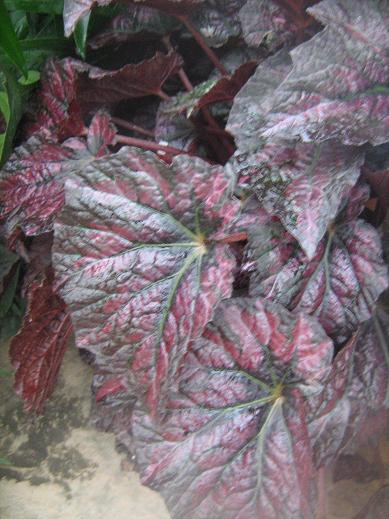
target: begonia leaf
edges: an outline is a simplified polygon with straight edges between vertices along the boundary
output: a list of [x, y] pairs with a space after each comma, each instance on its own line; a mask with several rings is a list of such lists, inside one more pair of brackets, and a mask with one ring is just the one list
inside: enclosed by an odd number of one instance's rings
[[209, 46], [214, 47], [221, 47], [227, 43], [230, 38], [238, 38], [241, 34], [241, 26], [239, 18], [239, 11], [244, 4], [246, 0], [208, 0], [199, 8], [194, 11], [190, 18], [191, 22], [202, 35]]
[[293, 67], [292, 71], [275, 93], [273, 104], [267, 115], [263, 133], [266, 138], [311, 141], [318, 142], [337, 137], [345, 144], [360, 145], [368, 142], [377, 145], [388, 141], [389, 115], [389, 66], [387, 57], [389, 46], [389, 5], [385, 0], [370, 0], [355, 2], [351, 0], [324, 0], [307, 11], [325, 26], [324, 30], [292, 51]]
[[[77, 98], [81, 104], [96, 103], [114, 103], [125, 99], [150, 95], [159, 95], [162, 86], [167, 79], [178, 72], [183, 63], [182, 58], [175, 52], [164, 54], [157, 52], [153, 57], [149, 59], [136, 64], [128, 64], [117, 70], [108, 71], [95, 67], [86, 66], [82, 64], [79, 65], [80, 73], [77, 84]], [[81, 72], [83, 68], [85, 72]]]
[[306, 11], [307, 7], [315, 2], [307, 0], [248, 0], [239, 13], [244, 39], [249, 46], [258, 47], [265, 43], [271, 48], [279, 46], [284, 43], [292, 40], [295, 35], [301, 33], [311, 25], [314, 20]]
[[255, 155], [257, 165], [251, 172], [253, 189], [266, 210], [270, 213], [279, 217], [286, 228], [299, 242], [309, 259], [314, 256], [318, 244], [324, 235], [330, 223], [335, 219], [344, 197], [348, 196], [359, 176], [364, 157], [363, 151], [330, 141], [322, 144], [301, 144], [291, 147], [272, 145], [266, 146]]
[[249, 241], [249, 255], [256, 264], [256, 270], [252, 275], [250, 293], [267, 297], [284, 305], [291, 310], [300, 310], [317, 316], [323, 327], [330, 336], [340, 342], [349, 338], [360, 323], [371, 317], [372, 305], [387, 287], [389, 282], [387, 267], [382, 257], [382, 248], [378, 232], [372, 227], [361, 219], [336, 223], [320, 242], [311, 261], [277, 222], [258, 228]]
[[21, 329], [11, 342], [10, 353], [12, 364], [16, 370], [15, 379], [15, 390], [23, 398], [26, 410], [42, 411], [45, 400], [49, 397], [53, 390], [72, 329], [71, 321], [63, 302], [54, 292], [51, 280], [46, 276], [39, 281], [37, 280], [29, 285], [27, 293], [27, 310]]
[[112, 143], [115, 135], [114, 130], [108, 115], [103, 112], [98, 112], [92, 120], [88, 133], [86, 143], [80, 139], [69, 139], [62, 144], [53, 141], [44, 134], [36, 134], [16, 149], [1, 172], [0, 177], [0, 200], [2, 204], [0, 216], [5, 221], [4, 230], [8, 241], [21, 229], [28, 236], [44, 233], [52, 229], [53, 221], [64, 203], [63, 180], [93, 155], [100, 156], [108, 151], [106, 146]]
[[122, 148], [118, 153], [91, 162], [67, 182], [65, 207], [56, 225], [55, 262], [62, 294], [72, 315], [78, 346], [94, 353], [100, 373], [111, 372], [136, 379], [138, 396], [144, 393], [149, 407], [155, 413], [160, 410], [190, 340], [198, 336], [211, 317], [217, 303], [231, 294], [234, 260], [226, 244], [216, 242], [223, 236], [223, 229], [237, 214], [239, 203], [228, 201], [229, 179], [221, 166], [211, 166], [200, 159], [183, 156], [174, 157], [171, 168], [150, 152], [143, 152], [134, 148]]
[[389, 316], [385, 302], [385, 298], [381, 298], [370, 320], [362, 324], [357, 333], [341, 351], [336, 357], [331, 371], [325, 384], [324, 391], [312, 400], [312, 419], [309, 426], [315, 455], [315, 462], [317, 466], [328, 464], [333, 461], [340, 452], [354, 442], [359, 447], [366, 439], [363, 435], [367, 425], [367, 437], [372, 436], [371, 414], [378, 412], [382, 414], [384, 407], [389, 408]]
[[155, 37], [167, 34], [180, 26], [179, 21], [153, 8], [133, 5], [128, 5], [125, 12], [121, 13], [110, 21], [109, 24], [101, 33], [89, 40], [88, 44], [91, 48], [96, 49], [105, 45], [121, 43], [140, 37], [144, 38], [148, 35]]
[[254, 519], [260, 517], [264, 519], [311, 519], [315, 512], [315, 479], [307, 430], [305, 403], [306, 396], [301, 388], [313, 388], [317, 391], [321, 380], [329, 370], [333, 347], [316, 320], [302, 314], [294, 316], [280, 305], [254, 298], [235, 298], [222, 303], [216, 311], [214, 321], [207, 326], [201, 338], [192, 344], [183, 364], [178, 391], [169, 401], [166, 420], [158, 426], [141, 410], [135, 410], [133, 427], [137, 465], [140, 470], [142, 482], [161, 492], [173, 518]]
[[226, 128], [235, 138], [239, 155], [249, 152], [256, 152], [261, 146], [260, 133], [263, 127], [265, 120], [265, 115], [272, 101], [274, 91], [286, 77], [291, 68], [291, 61], [288, 53], [284, 49], [273, 56], [260, 63], [252, 77], [248, 81], [235, 98], [233, 105], [231, 109]]

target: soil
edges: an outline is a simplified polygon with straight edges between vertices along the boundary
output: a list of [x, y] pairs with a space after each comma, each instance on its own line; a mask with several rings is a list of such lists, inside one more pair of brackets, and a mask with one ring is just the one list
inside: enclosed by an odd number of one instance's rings
[[[91, 368], [82, 361], [74, 347], [68, 350], [61, 371], [57, 387], [42, 416], [25, 413], [22, 404], [12, 389], [12, 375], [0, 378], [0, 458], [6, 458], [10, 465], [0, 465], [0, 519], [84, 519], [89, 516], [95, 519], [170, 519], [162, 498], [158, 494], [141, 485], [138, 477], [123, 453], [117, 453], [113, 435], [96, 431], [89, 423]], [[389, 438], [382, 438], [378, 451], [369, 447], [354, 457], [345, 458], [337, 468], [335, 482], [333, 474], [328, 477], [329, 519], [350, 519], [363, 508], [372, 494], [389, 481]], [[7, 357], [7, 348], [3, 346], [0, 351], [0, 367], [10, 369]]]

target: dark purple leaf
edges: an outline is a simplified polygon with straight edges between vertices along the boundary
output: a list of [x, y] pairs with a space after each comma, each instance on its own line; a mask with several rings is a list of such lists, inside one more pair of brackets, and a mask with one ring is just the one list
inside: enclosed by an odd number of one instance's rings
[[119, 153], [92, 162], [67, 183], [67, 202], [56, 228], [55, 261], [63, 295], [72, 315], [78, 346], [94, 353], [101, 374], [114, 370], [116, 376], [136, 377], [139, 396], [145, 392], [148, 404], [154, 413], [160, 409], [190, 340], [199, 335], [211, 317], [217, 303], [231, 294], [234, 260], [226, 245], [215, 241], [223, 238], [223, 228], [235, 218], [240, 203], [228, 201], [229, 180], [220, 166], [213, 167], [199, 159], [178, 155], [169, 167], [151, 153], [124, 147]]
[[307, 11], [327, 27], [309, 41], [292, 50], [293, 70], [275, 93], [273, 105], [267, 116], [267, 120], [262, 133], [265, 138], [298, 139], [308, 142], [339, 138], [344, 144], [359, 145], [366, 143], [380, 144], [388, 141], [389, 129], [389, 65], [387, 56], [389, 47], [389, 4], [383, 0], [369, 0], [357, 2], [350, 0], [324, 0]]
[[332, 471], [332, 480], [335, 482], [346, 479], [347, 480], [352, 480], [357, 482], [366, 484], [376, 479], [380, 479], [380, 470], [376, 463], [371, 463], [364, 457], [360, 454], [344, 454], [339, 456]]
[[161, 491], [173, 518], [253, 519], [312, 518], [314, 514], [314, 498], [315, 474], [312, 465], [305, 412], [306, 393], [318, 390], [318, 385], [329, 368], [332, 355], [332, 344], [315, 320], [303, 315], [293, 315], [280, 306], [260, 299], [236, 298], [219, 304], [214, 321], [208, 325], [202, 337], [192, 344], [183, 364], [178, 392], [169, 402], [167, 419], [157, 427], [144, 412], [135, 411], [133, 428], [137, 461], [143, 483]]
[[368, 182], [372, 189], [372, 194], [377, 197], [377, 201], [378, 205], [377, 209], [378, 211], [378, 221], [381, 222], [385, 217], [387, 210], [389, 206], [389, 169], [385, 169], [381, 170], [373, 169], [367, 165], [362, 170], [364, 179]]
[[251, 295], [262, 295], [280, 303], [292, 310], [304, 311], [317, 316], [327, 333], [339, 342], [346, 341], [361, 322], [369, 319], [375, 302], [388, 285], [388, 271], [382, 257], [382, 249], [378, 233], [373, 227], [361, 220], [337, 223], [326, 235], [319, 244], [314, 256], [310, 261], [279, 223], [260, 227], [249, 242], [249, 257], [256, 262], [256, 270], [252, 277], [250, 291]]
[[[87, 105], [92, 103], [114, 103], [125, 99], [150, 95], [159, 95], [162, 86], [167, 79], [178, 72], [183, 63], [182, 58], [177, 54], [171, 51], [168, 55], [157, 52], [153, 57], [149, 59], [136, 64], [128, 64], [117, 70], [110, 71], [83, 65], [79, 65], [81, 74], [80, 74], [77, 85], [77, 98], [81, 104]], [[85, 71], [83, 74], [81, 68]]]
[[29, 285], [27, 295], [28, 306], [21, 330], [12, 340], [10, 348], [10, 354], [13, 366], [16, 370], [15, 379], [15, 390], [23, 399], [27, 410], [41, 411], [46, 400], [53, 391], [60, 367], [72, 328], [69, 315], [66, 311], [64, 303], [53, 291], [53, 287], [50, 278], [46, 277]]
[[330, 141], [322, 144], [301, 144], [294, 147], [286, 147], [274, 145], [267, 145], [255, 155], [257, 166], [252, 168], [251, 175], [253, 188], [260, 201], [268, 212], [279, 217], [286, 228], [299, 242], [309, 259], [314, 257], [318, 243], [323, 237], [330, 223], [334, 221], [343, 199], [349, 195], [360, 174], [360, 170], [365, 154], [359, 149], [344, 146], [335, 142]]
[[188, 151], [190, 150], [196, 141], [197, 135], [196, 129], [192, 121], [183, 114], [177, 113], [175, 111], [171, 112], [171, 101], [162, 101], [159, 106], [156, 118], [155, 129], [155, 138], [157, 142], [169, 144], [174, 147]]
[[286, 42], [292, 41], [295, 36], [304, 32], [314, 21], [312, 17], [306, 12], [306, 8], [316, 2], [304, 0], [296, 0], [292, 1], [288, 0], [248, 0], [239, 13], [244, 39], [249, 46], [258, 47], [264, 43], [271, 48], [276, 48]]

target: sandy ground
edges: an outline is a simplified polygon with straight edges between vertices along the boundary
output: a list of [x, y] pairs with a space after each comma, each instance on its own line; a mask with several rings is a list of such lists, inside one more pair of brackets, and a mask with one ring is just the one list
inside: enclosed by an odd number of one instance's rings
[[[81, 361], [75, 348], [71, 348], [66, 355], [56, 390], [47, 406], [44, 416], [36, 417], [24, 413], [19, 399], [12, 393], [12, 378], [0, 379], [0, 457], [6, 457], [13, 463], [8, 467], [0, 466], [0, 519], [6, 519], [107, 519], [168, 519], [169, 515], [161, 497], [156, 493], [142, 486], [123, 454], [116, 453], [113, 435], [95, 431], [89, 424], [91, 369]], [[349, 519], [364, 506], [369, 498], [385, 481], [389, 483], [389, 442], [383, 438], [381, 448], [386, 467], [380, 476], [362, 484], [347, 479], [330, 485], [328, 491], [330, 513], [328, 519]], [[7, 367], [6, 347], [0, 350], [0, 367]]]

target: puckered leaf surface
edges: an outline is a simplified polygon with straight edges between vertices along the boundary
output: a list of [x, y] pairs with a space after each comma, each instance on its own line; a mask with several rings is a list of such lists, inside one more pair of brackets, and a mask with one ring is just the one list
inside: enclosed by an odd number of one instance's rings
[[272, 102], [274, 91], [286, 77], [291, 68], [291, 61], [289, 55], [286, 51], [280, 51], [260, 64], [253, 75], [235, 98], [233, 105], [230, 112], [226, 129], [234, 136], [238, 149], [238, 154], [251, 153], [257, 151], [263, 141], [260, 136], [265, 120], [265, 115]]
[[368, 438], [363, 437], [364, 429], [368, 429], [367, 436], [371, 436], [372, 432], [371, 414], [389, 407], [389, 318], [387, 302], [382, 297], [370, 320], [362, 324], [357, 333], [336, 357], [323, 392], [312, 399], [312, 419], [309, 426], [315, 455], [315, 462], [317, 466], [330, 463], [340, 452], [354, 442], [357, 446]]
[[360, 219], [336, 224], [319, 243], [314, 257], [310, 260], [278, 223], [260, 227], [249, 241], [250, 256], [256, 263], [256, 270], [252, 276], [250, 288], [251, 294], [264, 296], [281, 303], [290, 309], [300, 310], [317, 316], [327, 333], [338, 341], [345, 341], [361, 322], [369, 319], [374, 303], [387, 287], [389, 282], [387, 268], [382, 257], [382, 248], [377, 230]]
[[15, 390], [23, 399], [27, 410], [41, 411], [45, 401], [53, 391], [63, 357], [72, 328], [70, 317], [63, 302], [53, 291], [52, 283], [47, 276], [42, 279], [32, 282], [27, 291], [28, 306], [21, 330], [12, 340], [10, 348], [11, 362], [16, 369], [15, 380]]
[[69, 37], [73, 32], [78, 21], [87, 13], [91, 10], [94, 5], [102, 6], [110, 4], [112, 0], [64, 0], [64, 11], [63, 9], [64, 28], [65, 36]]
[[52, 224], [64, 201], [63, 183], [65, 178], [69, 175], [86, 160], [95, 154], [100, 156], [108, 151], [106, 146], [112, 143], [115, 135], [114, 129], [107, 114], [100, 112], [95, 115], [88, 130], [87, 141], [79, 139], [70, 139], [61, 144], [47, 138], [45, 134], [37, 134], [31, 137], [22, 145], [15, 149], [14, 153], [4, 167], [0, 175], [0, 199], [2, 206], [0, 216], [5, 222], [4, 230], [7, 237], [10, 241], [19, 228], [28, 236], [44, 233], [52, 229]]
[[65, 208], [56, 227], [55, 261], [63, 295], [72, 315], [78, 346], [94, 352], [100, 373], [113, 371], [128, 378], [135, 375], [139, 394], [146, 391], [148, 404], [154, 412], [160, 406], [190, 340], [199, 335], [211, 317], [218, 301], [231, 295], [233, 260], [227, 245], [215, 241], [223, 236], [223, 229], [237, 214], [239, 203], [227, 201], [229, 182], [222, 167], [212, 167], [200, 159], [183, 156], [175, 157], [170, 168], [151, 153], [123, 147], [119, 153], [92, 162], [67, 183]]
[[364, 155], [362, 151], [353, 147], [347, 147], [332, 141], [320, 144], [301, 144], [291, 147], [268, 145], [256, 154], [257, 166], [252, 168], [251, 175], [253, 188], [264, 208], [270, 213], [279, 217], [287, 229], [298, 241], [310, 260], [314, 256], [318, 244], [327, 230], [328, 226], [335, 218], [342, 201], [348, 195], [359, 177]]
[[162, 492], [173, 518], [214, 519], [306, 519], [314, 517], [314, 475], [309, 444], [302, 387], [316, 387], [329, 369], [332, 353], [332, 344], [315, 319], [302, 315], [293, 315], [279, 305], [253, 298], [236, 298], [219, 304], [214, 321], [208, 325], [202, 337], [192, 344], [184, 362], [177, 395], [169, 401], [167, 419], [158, 428], [142, 411], [135, 411], [133, 427], [137, 460], [143, 482]]
[[276, 47], [292, 39], [295, 34], [302, 31], [311, 25], [313, 21], [312, 17], [306, 12], [306, 8], [316, 2], [307, 0], [274, 0], [248, 0], [239, 13], [244, 38], [247, 44], [254, 47], [258, 47], [266, 41], [267, 45], [271, 48]]
[[389, 115], [389, 63], [388, 59], [389, 41], [389, 4], [384, 0], [369, 0], [356, 2], [352, 0], [324, 0], [307, 11], [327, 27], [309, 41], [292, 50], [293, 70], [275, 94], [273, 108], [269, 111], [263, 134], [266, 138], [299, 139], [306, 141], [321, 141], [337, 137], [345, 144], [360, 145], [367, 142], [378, 144], [388, 141]]

